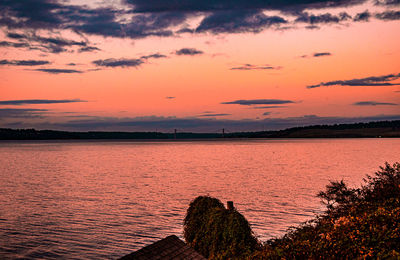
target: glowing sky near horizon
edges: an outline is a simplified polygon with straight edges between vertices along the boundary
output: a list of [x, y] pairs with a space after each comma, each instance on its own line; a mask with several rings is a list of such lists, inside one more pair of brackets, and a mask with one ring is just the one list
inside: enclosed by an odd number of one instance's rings
[[77, 130], [170, 131], [175, 128], [181, 131], [218, 131], [221, 127], [233, 131], [275, 129], [301, 125], [357, 122], [400, 119], [400, 1], [332, 1], [338, 6], [328, 8], [324, 0], [300, 1], [272, 1], [270, 6], [261, 1], [221, 1], [217, 7], [208, 1], [176, 1], [175, 6], [167, 6], [159, 1], [112, 1], [106, 4], [99, 1], [72, 1], [24, 0], [20, 1], [3, 1], [0, 5], [0, 127]]

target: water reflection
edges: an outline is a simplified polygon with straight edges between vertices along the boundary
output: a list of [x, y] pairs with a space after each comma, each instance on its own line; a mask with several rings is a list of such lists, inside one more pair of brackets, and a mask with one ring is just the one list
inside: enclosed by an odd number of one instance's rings
[[219, 198], [223, 201], [233, 200], [238, 210], [246, 216], [258, 236], [263, 240], [280, 235], [289, 227], [310, 218], [322, 209], [315, 194], [331, 180], [343, 179], [357, 186], [366, 174], [373, 172], [386, 161], [393, 162], [400, 158], [399, 139], [318, 139], [314, 140], [280, 140], [268, 141], [262, 140], [211, 142], [0, 142], [0, 255], [9, 258], [23, 257], [28, 258], [114, 258], [126, 254], [158, 239], [172, 234], [181, 235], [183, 217], [191, 199], [206, 194]]

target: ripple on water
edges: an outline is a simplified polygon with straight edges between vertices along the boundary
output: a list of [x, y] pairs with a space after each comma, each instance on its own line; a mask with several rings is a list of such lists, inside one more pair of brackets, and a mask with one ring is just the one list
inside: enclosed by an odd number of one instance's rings
[[56, 258], [87, 259], [107, 259], [120, 257], [168, 235], [175, 234], [182, 238], [182, 224], [188, 205], [196, 196], [209, 194], [224, 201], [233, 200], [237, 208], [249, 221], [256, 235], [262, 240], [282, 235], [289, 227], [311, 218], [324, 208], [315, 196], [330, 180], [343, 179], [353, 185], [358, 185], [366, 174], [371, 174], [386, 161], [392, 163], [400, 158], [400, 139], [319, 139], [315, 140], [257, 140], [243, 141], [163, 143], [159, 142], [14, 142], [0, 143], [0, 258], [52, 259]]

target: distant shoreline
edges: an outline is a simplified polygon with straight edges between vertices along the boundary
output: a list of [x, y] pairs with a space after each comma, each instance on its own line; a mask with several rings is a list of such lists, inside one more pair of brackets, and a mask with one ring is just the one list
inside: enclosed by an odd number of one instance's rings
[[396, 139], [400, 138], [400, 137], [350, 137], [322, 138], [318, 137], [312, 138], [297, 138], [293, 137], [289, 138], [226, 138], [222, 139], [222, 138], [207, 139], [203, 138], [195, 139], [0, 139], [0, 143], [108, 143], [116, 142], [125, 143], [169, 143], [202, 142], [242, 142], [255, 141], [253, 142], [262, 141], [284, 141], [321, 140], [334, 140], [367, 139]]
[[325, 125], [316, 125], [290, 128], [282, 130], [270, 131], [246, 132], [220, 133], [202, 133], [180, 132], [173, 133], [153, 132], [111, 132], [99, 131], [75, 132], [52, 130], [18, 129], [0, 128], [0, 140], [71, 140], [94, 141], [98, 140], [103, 141], [139, 141], [158, 142], [163, 141], [167, 142], [184, 141], [212, 141], [262, 139], [298, 139], [355, 138], [400, 138], [400, 120], [394, 121], [383, 121], [364, 123]]

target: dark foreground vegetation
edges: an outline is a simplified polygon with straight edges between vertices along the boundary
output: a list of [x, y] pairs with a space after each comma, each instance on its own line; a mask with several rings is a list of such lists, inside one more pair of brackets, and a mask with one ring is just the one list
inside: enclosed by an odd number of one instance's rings
[[390, 165], [386, 163], [374, 176], [367, 176], [361, 188], [350, 188], [342, 181], [330, 183], [318, 196], [327, 207], [324, 213], [298, 227], [290, 229], [283, 237], [269, 240], [263, 243], [257, 241], [246, 219], [234, 209], [225, 209], [222, 203], [217, 199], [205, 196], [198, 197], [190, 205], [184, 223], [184, 235], [186, 242], [199, 252], [210, 259], [344, 259], [400, 259], [400, 162]]
[[184, 223], [184, 238], [188, 244], [202, 255], [211, 259], [215, 259], [242, 258], [249, 255], [260, 246], [252, 232], [249, 224], [245, 217], [234, 209], [225, 209], [224, 205], [217, 199], [206, 196], [199, 196], [190, 205]]
[[0, 140], [65, 140], [122, 139], [207, 139], [230, 138], [363, 138], [386, 137], [400, 137], [400, 119], [393, 121], [384, 121], [364, 123], [325, 125], [319, 125], [300, 127], [289, 128], [284, 130], [274, 131], [247, 132], [221, 133], [200, 133], [180, 132], [176, 133], [146, 132], [104, 132], [100, 131], [80, 132], [75, 132], [48, 130], [22, 129], [18, 129], [0, 128]]

